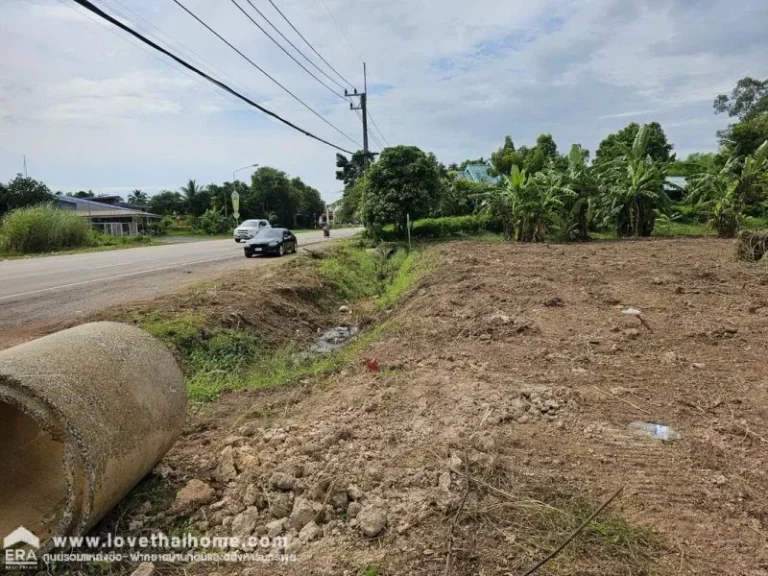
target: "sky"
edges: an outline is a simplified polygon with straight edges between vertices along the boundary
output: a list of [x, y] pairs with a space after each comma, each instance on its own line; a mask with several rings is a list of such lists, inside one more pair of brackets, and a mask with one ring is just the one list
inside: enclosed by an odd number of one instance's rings
[[[768, 3], [764, 0], [473, 0], [272, 0], [325, 59], [359, 90], [363, 86], [362, 61], [367, 62], [369, 108], [384, 145], [415, 144], [447, 163], [491, 155], [509, 133], [516, 145], [533, 144], [540, 133], [551, 133], [563, 152], [576, 142], [594, 151], [602, 138], [631, 122], [660, 121], [679, 156], [716, 149], [716, 131], [728, 124], [728, 117], [714, 115], [711, 103], [718, 93], [729, 92], [741, 76], [768, 78]], [[190, 177], [203, 184], [231, 180], [233, 170], [256, 163], [276, 167], [318, 189], [327, 202], [341, 197], [341, 183], [335, 180], [335, 150], [286, 127], [208, 83], [68, 0], [0, 0], [0, 182], [22, 171], [25, 154], [29, 175], [46, 183], [53, 190], [124, 194], [138, 188], [149, 193], [181, 187]], [[241, 13], [231, 0], [179, 0], [338, 130], [299, 103], [169, 0], [93, 0], [101, 8], [262, 105], [326, 140], [351, 151], [361, 147], [363, 127], [347, 102], [306, 74]], [[250, 1], [299, 48], [324, 66], [266, 0]], [[244, 0], [237, 0], [254, 19], [282, 41]], [[341, 90], [299, 57], [305, 65], [334, 90]], [[248, 169], [237, 174], [247, 180]]]

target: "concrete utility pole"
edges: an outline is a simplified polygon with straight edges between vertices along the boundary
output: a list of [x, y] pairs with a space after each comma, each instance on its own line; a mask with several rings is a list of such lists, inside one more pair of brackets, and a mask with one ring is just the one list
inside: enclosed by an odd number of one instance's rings
[[355, 107], [353, 103], [350, 103], [350, 110], [361, 110], [362, 114], [363, 136], [363, 148], [366, 166], [370, 161], [371, 155], [369, 151], [368, 136], [367, 107], [367, 73], [365, 61], [363, 62], [364, 80], [364, 90], [362, 93], [358, 93], [356, 88], [350, 95], [345, 89], [345, 96], [355, 97], [359, 97], [359, 105]]

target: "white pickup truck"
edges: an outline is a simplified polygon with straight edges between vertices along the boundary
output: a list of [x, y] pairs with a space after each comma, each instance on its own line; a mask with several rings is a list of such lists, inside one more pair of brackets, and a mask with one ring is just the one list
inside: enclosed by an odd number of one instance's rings
[[261, 230], [267, 228], [271, 228], [269, 221], [262, 219], [253, 219], [249, 220], [246, 220], [235, 229], [233, 236], [235, 242], [239, 243], [244, 240], [246, 241], [252, 238]]

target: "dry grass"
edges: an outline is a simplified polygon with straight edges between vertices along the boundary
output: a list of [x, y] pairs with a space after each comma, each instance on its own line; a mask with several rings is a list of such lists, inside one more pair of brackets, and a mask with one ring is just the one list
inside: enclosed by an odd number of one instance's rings
[[739, 233], [736, 243], [736, 257], [740, 260], [756, 262], [761, 261], [768, 251], [768, 230], [760, 231], [743, 231]]

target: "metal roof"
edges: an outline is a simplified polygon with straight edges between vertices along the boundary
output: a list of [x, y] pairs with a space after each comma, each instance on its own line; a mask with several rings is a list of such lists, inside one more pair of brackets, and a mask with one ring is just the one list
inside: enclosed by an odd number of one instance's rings
[[459, 176], [466, 180], [477, 183], [498, 183], [498, 178], [490, 174], [490, 166], [486, 164], [468, 164], [463, 171], [459, 172]]
[[83, 198], [67, 196], [57, 196], [56, 199], [59, 204], [64, 203], [73, 204], [78, 215], [85, 217], [121, 217], [136, 216], [154, 218], [160, 218], [161, 216], [143, 211], [123, 207], [115, 205], [111, 205]]

